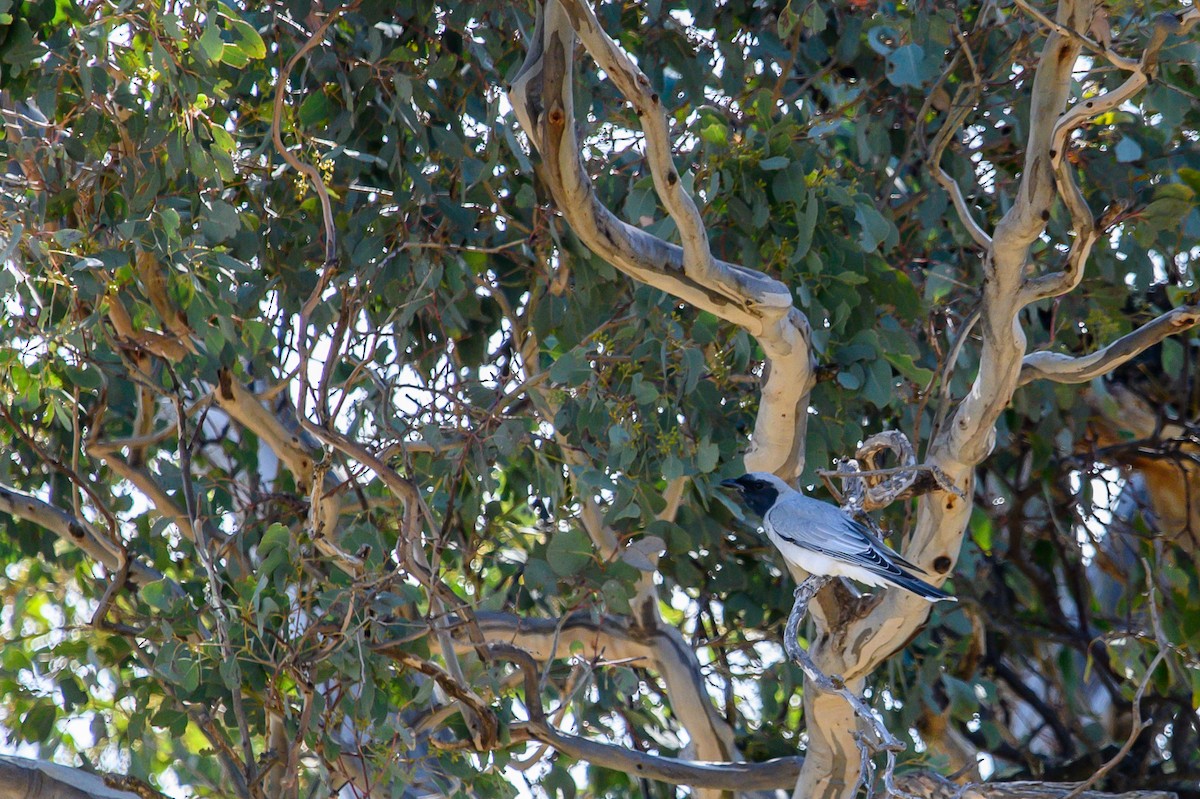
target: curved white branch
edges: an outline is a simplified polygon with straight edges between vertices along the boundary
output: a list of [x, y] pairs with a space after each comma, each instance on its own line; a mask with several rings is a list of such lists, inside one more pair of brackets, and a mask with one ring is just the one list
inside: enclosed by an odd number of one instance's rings
[[[940, 164], [946, 148], [974, 107], [979, 93], [979, 79], [977, 75], [970, 87], [965, 86], [956, 93], [955, 102], [935, 137], [930, 149], [929, 166], [935, 181], [945, 189], [950, 196], [960, 221], [978, 247], [985, 251], [990, 250], [992, 239], [975, 219], [959, 185]], [[969, 53], [965, 41], [960, 41], [963, 51]], [[974, 58], [969, 61], [975, 73]]]
[[[625, 53], [603, 32], [590, 8], [578, 0], [551, 0], [538, 7], [537, 23], [525, 62], [508, 93], [521, 126], [543, 157], [544, 177], [565, 220], [590, 250], [632, 277], [738, 325], [757, 337], [766, 357], [763, 392], [751, 450], [746, 457], [747, 469], [775, 472], [792, 479], [803, 469], [803, 438], [808, 394], [815, 383], [808, 321], [793, 305], [791, 292], [783, 283], [756, 271], [712, 258], [698, 209], [683, 188], [671, 156], [671, 144], [660, 97], [650, 89], [648, 80]], [[645, 131], [647, 157], [659, 196], [679, 229], [683, 246], [672, 244], [622, 221], [599, 201], [582, 160], [575, 128], [572, 84], [577, 30], [587, 48], [638, 111]]]
[[672, 711], [693, 739], [698, 757], [707, 760], [730, 759], [736, 754], [733, 732], [716, 711], [709, 698], [694, 652], [676, 628], [663, 624], [661, 618], [654, 619], [651, 624], [632, 624], [627, 620], [609, 616], [597, 618], [586, 612], [575, 613], [561, 620], [524, 618], [509, 614], [480, 612], [475, 617], [477, 627], [487, 640], [517, 645], [540, 661], [569, 656], [574, 646], [579, 655], [590, 660], [623, 660], [658, 671], [672, 701]]
[[[634, 107], [645, 133], [646, 157], [657, 193], [680, 233], [683, 251], [683, 265], [688, 276], [701, 283], [719, 286], [724, 293], [736, 296], [742, 292], [738, 286], [725, 286], [727, 268], [717, 268], [711, 253], [706, 231], [699, 211], [692, 197], [683, 187], [672, 157], [670, 135], [665, 111], [659, 94], [652, 89], [649, 80], [636, 64], [602, 28], [590, 4], [582, 0], [562, 0], [562, 5], [571, 18], [572, 26], [595, 61]], [[781, 285], [779, 307], [786, 309], [792, 305], [791, 294]]]
[[[1114, 64], [1132, 73], [1120, 86], [1096, 96], [1078, 101], [1055, 122], [1051, 139], [1050, 159], [1059, 193], [1070, 214], [1075, 237], [1063, 270], [1027, 279], [1018, 301], [1021, 306], [1043, 299], [1064, 294], [1076, 288], [1082, 280], [1085, 265], [1092, 247], [1100, 235], [1072, 172], [1069, 160], [1065, 157], [1071, 133], [1090, 120], [1120, 106], [1146, 87], [1157, 70], [1158, 53], [1169, 34], [1188, 31], [1200, 18], [1200, 11], [1192, 7], [1181, 19], [1169, 14], [1162, 14], [1155, 21], [1154, 30], [1140, 58], [1136, 60], [1120, 59], [1106, 50]], [[1071, 30], [1070, 35], [1086, 44], [1090, 41]], [[1034, 12], [1022, 3], [1022, 7]]]
[[1031, 353], [1024, 358], [1019, 384], [1023, 386], [1041, 378], [1063, 383], [1083, 383], [1110, 372], [1147, 349], [1170, 336], [1186, 331], [1200, 324], [1200, 305], [1178, 307], [1160, 316], [1093, 353], [1085, 356], [1074, 356], [1046, 351]]
[[[98, 531], [88, 522], [34, 496], [0, 484], [0, 511], [16, 518], [28, 521], [54, 533], [64, 540], [80, 548], [110, 571], [116, 573], [122, 568], [122, 560], [125, 556], [121, 548]], [[135, 560], [129, 566], [129, 581], [139, 586], [164, 578], [159, 572]]]

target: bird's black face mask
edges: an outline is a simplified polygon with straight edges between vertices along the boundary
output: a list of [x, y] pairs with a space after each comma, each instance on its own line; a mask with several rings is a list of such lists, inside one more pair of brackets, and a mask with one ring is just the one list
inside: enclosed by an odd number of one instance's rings
[[748, 507], [760, 516], [764, 515], [774, 504], [778, 497], [778, 490], [770, 483], [753, 477], [749, 475], [744, 475], [738, 478], [721, 481], [720, 486], [737, 490]]

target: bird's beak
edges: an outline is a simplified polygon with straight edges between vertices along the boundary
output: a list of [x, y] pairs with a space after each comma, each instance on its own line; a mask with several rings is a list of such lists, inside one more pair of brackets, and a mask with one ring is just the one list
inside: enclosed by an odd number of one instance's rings
[[741, 490], [742, 487], [738, 481], [734, 479], [727, 479], [720, 482], [719, 486], [726, 488], [738, 490]]

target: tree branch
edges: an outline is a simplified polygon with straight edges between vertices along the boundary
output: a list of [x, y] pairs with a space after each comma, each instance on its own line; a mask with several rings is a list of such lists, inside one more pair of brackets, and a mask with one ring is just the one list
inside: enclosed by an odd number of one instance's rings
[[[740, 326], [758, 338], [766, 356], [763, 391], [751, 449], [746, 456], [747, 469], [772, 471], [793, 479], [803, 469], [803, 444], [808, 394], [815, 383], [807, 319], [794, 307], [789, 287], [761, 273], [712, 258], [695, 203], [687, 196], [670, 156], [670, 141], [660, 97], [650, 89], [648, 79], [602, 30], [588, 4], [576, 0], [539, 2], [535, 30], [525, 61], [508, 93], [522, 128], [543, 157], [544, 175], [561, 213], [587, 247], [626, 274]], [[584, 165], [576, 132], [572, 84], [577, 30], [591, 53], [638, 111], [643, 121], [648, 161], [661, 198], [680, 231], [683, 247], [672, 244], [622, 221], [600, 203]]]
[[528, 618], [502, 613], [482, 612], [475, 615], [476, 625], [487, 641], [516, 644], [540, 662], [567, 655], [575, 645], [583, 647], [580, 655], [589, 659], [627, 660], [655, 669], [663, 678], [672, 701], [672, 710], [693, 741], [698, 756], [705, 760], [731, 759], [737, 755], [733, 732], [720, 716], [708, 695], [695, 653], [676, 628], [663, 624], [659, 617], [651, 624], [632, 624], [627, 620], [605, 615], [597, 619], [587, 612], [574, 613], [561, 620]]
[[9, 755], [0, 755], [0, 796], [4, 799], [20, 799], [24, 797], [36, 797], [44, 799], [149, 799], [162, 796], [143, 783], [125, 788], [126, 783], [137, 782], [126, 777], [102, 775], [44, 760], [37, 760]]
[[[122, 569], [123, 551], [101, 534], [89, 523], [38, 498], [5, 485], [0, 485], [0, 510], [15, 518], [29, 521], [54, 533], [64, 540], [82, 549], [91, 557], [102, 564], [111, 572], [116, 573]], [[139, 587], [164, 578], [160, 572], [133, 560], [129, 567], [129, 579], [132, 584]]]
[[[1018, 303], [1023, 306], [1041, 299], [1061, 295], [1074, 289], [1080, 283], [1090, 251], [1100, 234], [1075, 179], [1069, 159], [1065, 158], [1071, 133], [1088, 121], [1119, 106], [1134, 96], [1146, 86], [1157, 70], [1158, 53], [1169, 34], [1183, 30], [1184, 24], [1171, 14], [1162, 14], [1156, 19], [1153, 33], [1139, 60], [1125, 67], [1133, 72], [1119, 87], [1095, 97], [1079, 100], [1055, 122], [1051, 139], [1050, 160], [1054, 170], [1058, 192], [1069, 212], [1075, 236], [1063, 270], [1026, 279]], [[1195, 23], [1189, 16], [1187, 27]]]
[[[989, 454], [994, 444], [995, 421], [1008, 405], [1017, 386], [1027, 341], [1017, 319], [1029, 248], [1043, 232], [1056, 195], [1056, 179], [1050, 152], [1056, 125], [1069, 98], [1072, 74], [1081, 44], [1070, 37], [1052, 31], [1043, 46], [1031, 89], [1028, 142], [1021, 179], [1013, 204], [997, 226], [984, 259], [980, 323], [982, 339], [978, 370], [971, 389], [928, 445], [926, 463], [937, 467], [956, 491], [942, 489], [923, 496], [918, 504], [916, 526], [904, 556], [934, 575], [948, 575], [957, 559], [973, 503], [960, 497], [972, 497], [973, 469]], [[810, 653], [823, 672], [841, 674], [847, 682], [862, 678], [883, 663], [928, 617], [930, 609], [921, 599], [905, 591], [890, 590], [871, 600], [857, 616], [831, 630], [821, 626]], [[853, 740], [854, 716], [843, 712], [837, 719], [827, 714], [840, 712], [836, 705], [820, 696], [805, 696], [805, 711], [810, 723], [810, 748], [797, 792], [805, 796], [848, 797], [857, 772]], [[1056, 24], [1067, 28], [1085, 29], [1092, 19], [1093, 0], [1060, 0]], [[818, 736], [811, 729], [813, 718], [821, 718]]]
[[594, 765], [621, 771], [637, 777], [709, 789], [738, 791], [780, 788], [794, 783], [802, 760], [797, 757], [781, 758], [763, 763], [711, 763], [645, 754], [622, 746], [590, 740], [558, 731], [548, 721], [541, 701], [537, 663], [531, 654], [517, 647], [504, 644], [491, 644], [486, 649], [493, 659], [511, 662], [518, 666], [524, 677], [525, 703], [530, 720], [527, 726], [530, 736], [570, 756]]
[[986, 251], [991, 247], [992, 239], [975, 219], [958, 184], [940, 164], [946, 148], [978, 101], [982, 83], [973, 55], [966, 40], [955, 27], [955, 34], [959, 41], [961, 50], [966, 55], [972, 74], [972, 81], [959, 87], [949, 111], [932, 144], [928, 161], [930, 170], [936, 182], [948, 192], [961, 222], [977, 246]]
[[218, 371], [218, 385], [213, 396], [217, 405], [233, 419], [264, 441], [293, 474], [299, 489], [309, 493], [312, 501], [310, 516], [312, 521], [314, 543], [338, 563], [339, 567], [356, 576], [361, 574], [362, 566], [360, 560], [336, 548], [331, 537], [340, 516], [341, 500], [332, 482], [324, 479], [310, 450], [298, 432], [292, 430], [254, 394], [239, 383], [228, 368]]
[[1090, 355], [1076, 356], [1046, 351], [1036, 352], [1025, 356], [1020, 374], [1019, 385], [1026, 385], [1036, 380], [1047, 379], [1061, 383], [1083, 383], [1110, 372], [1166, 338], [1188, 330], [1200, 323], [1200, 305], [1190, 305], [1176, 308], [1145, 324]]

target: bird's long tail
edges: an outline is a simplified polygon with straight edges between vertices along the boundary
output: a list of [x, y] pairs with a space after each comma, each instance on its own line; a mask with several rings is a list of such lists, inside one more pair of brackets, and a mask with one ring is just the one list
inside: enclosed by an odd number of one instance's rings
[[909, 574], [905, 574], [899, 577], [889, 577], [891, 582], [929, 601], [957, 601], [957, 598]]

